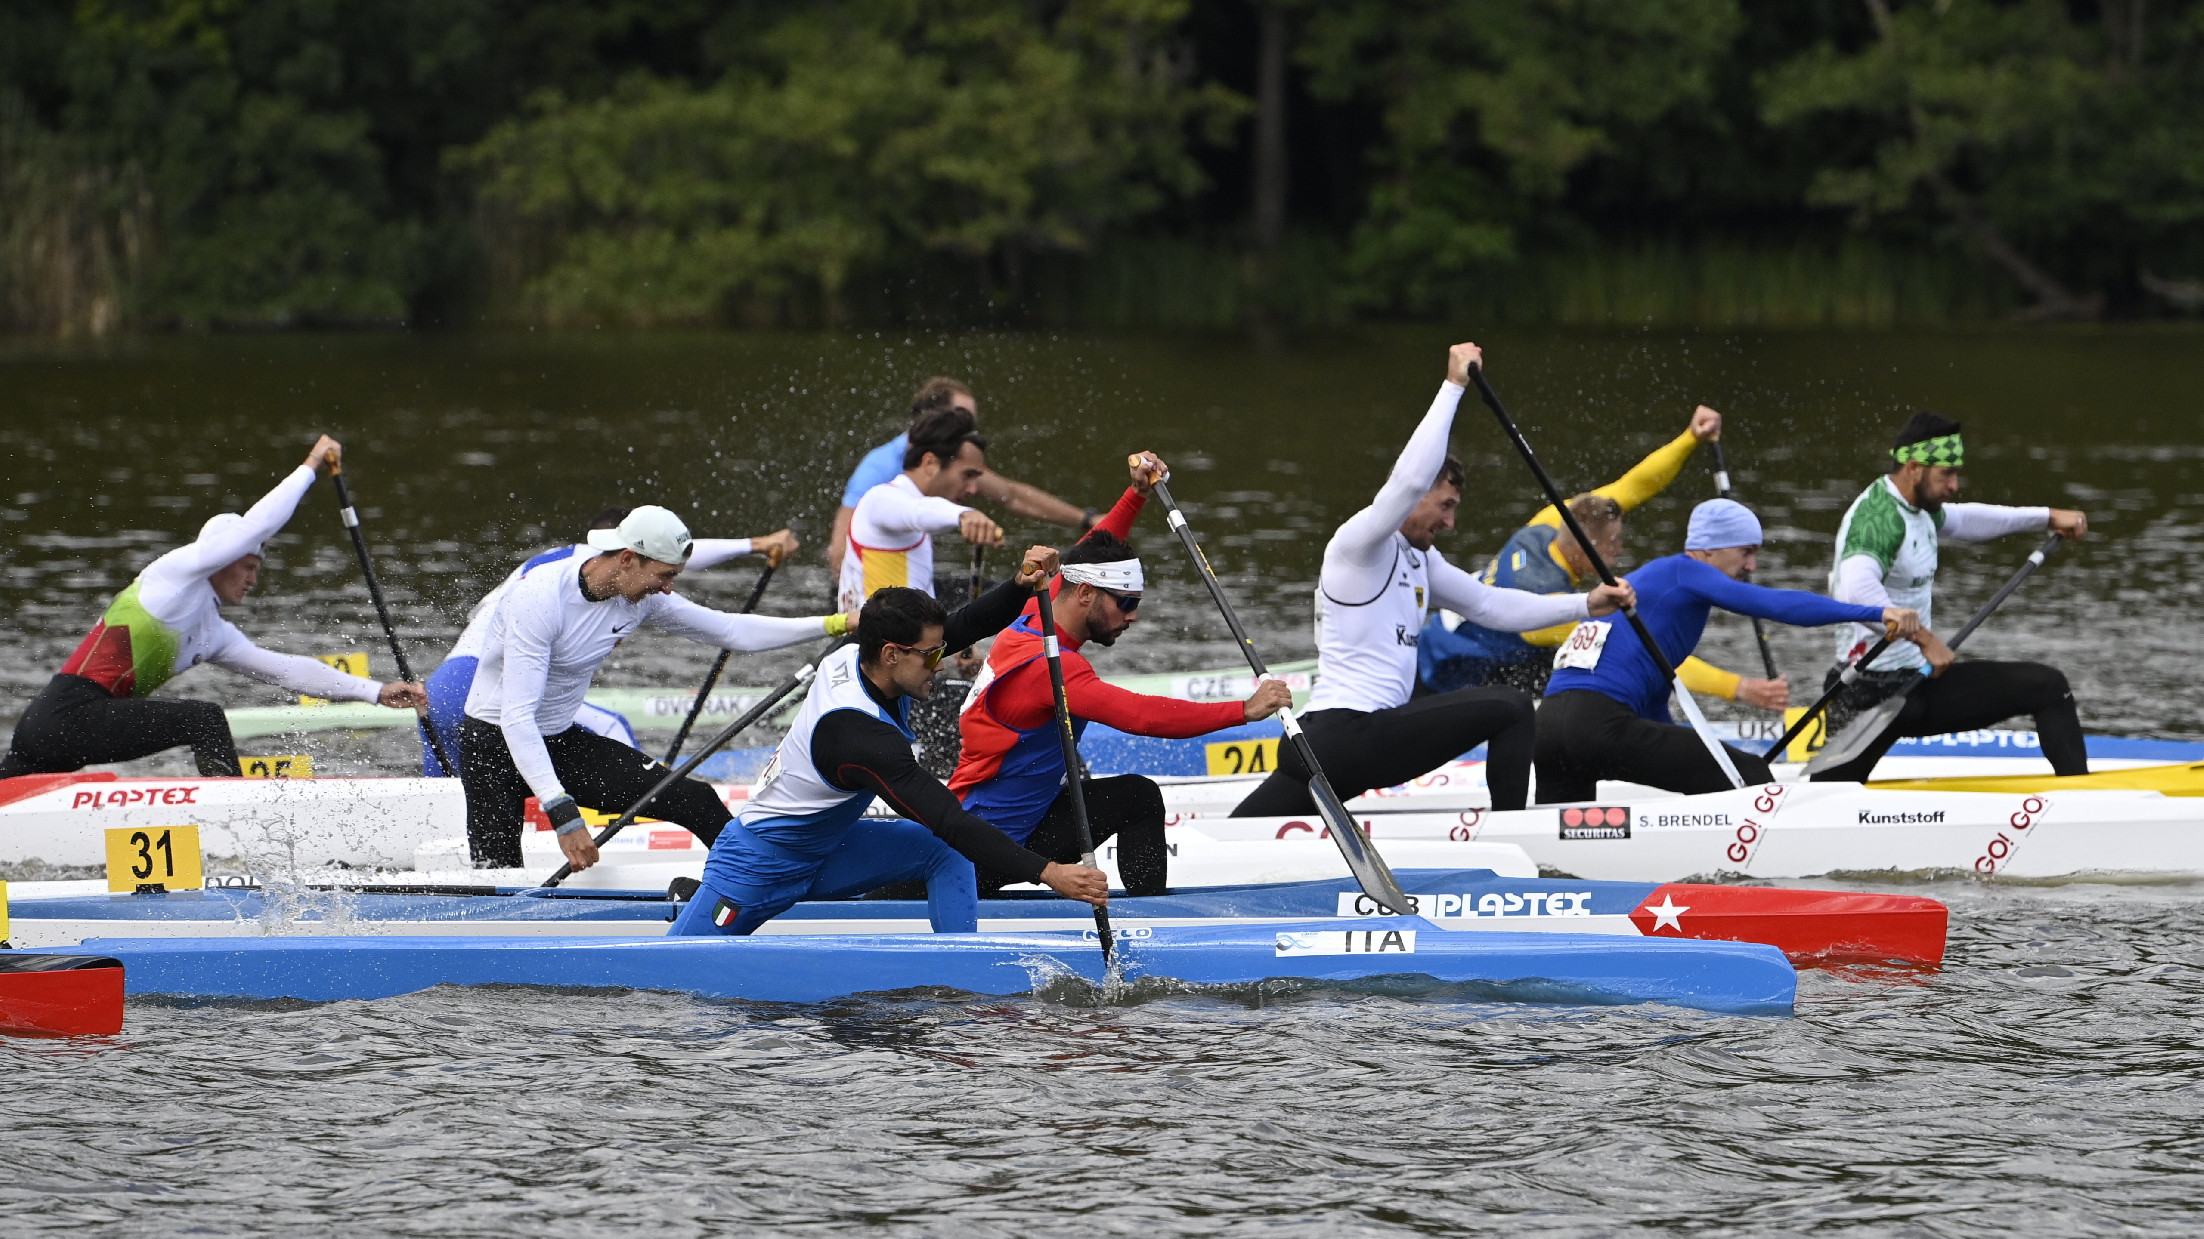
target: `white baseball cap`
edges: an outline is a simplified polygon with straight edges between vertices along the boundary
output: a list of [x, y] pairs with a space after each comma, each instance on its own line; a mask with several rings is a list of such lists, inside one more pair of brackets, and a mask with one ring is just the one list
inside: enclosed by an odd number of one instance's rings
[[587, 536], [587, 543], [594, 548], [610, 552], [628, 550], [649, 559], [668, 564], [685, 564], [691, 553], [693, 542], [685, 524], [670, 510], [658, 505], [643, 505], [632, 509], [616, 528], [591, 530]]

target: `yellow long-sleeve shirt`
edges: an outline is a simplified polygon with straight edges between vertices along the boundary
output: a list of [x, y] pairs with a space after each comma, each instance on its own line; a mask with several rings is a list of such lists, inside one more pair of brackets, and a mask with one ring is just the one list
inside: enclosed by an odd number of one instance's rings
[[[1591, 492], [1614, 500], [1626, 513], [1663, 491], [1678, 475], [1699, 441], [1688, 429], [1667, 444], [1654, 451], [1618, 479]], [[1679, 677], [1690, 692], [1734, 700], [1742, 677], [1692, 656], [1678, 666]], [[1576, 626], [1571, 623], [1519, 634], [1530, 644], [1557, 647]], [[1588, 588], [1597, 582], [1594, 577], [1577, 575], [1554, 543], [1546, 551], [1579, 588]], [[1549, 504], [1528, 520], [1527, 525], [1562, 526], [1560, 512]]]

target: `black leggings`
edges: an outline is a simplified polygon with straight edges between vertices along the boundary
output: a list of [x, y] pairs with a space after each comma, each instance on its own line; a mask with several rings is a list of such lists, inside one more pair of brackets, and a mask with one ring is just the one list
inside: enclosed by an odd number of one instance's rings
[[[1546, 696], [1538, 711], [1536, 754], [1539, 803], [1588, 801], [1597, 798], [1599, 779], [1623, 780], [1687, 795], [1731, 790], [1732, 785], [1699, 736], [1688, 727], [1651, 721], [1636, 716], [1629, 707], [1602, 693], [1589, 690], [1570, 690]], [[1769, 782], [1772, 777], [1767, 762], [1758, 755], [1731, 745], [1724, 745], [1747, 785]]]
[[[524, 801], [531, 791], [513, 762], [501, 728], [468, 716], [461, 724], [461, 777], [466, 800], [470, 852], [477, 866], [512, 868], [521, 866]], [[566, 790], [579, 804], [603, 812], [622, 813], [668, 773], [668, 767], [634, 748], [576, 726], [544, 739], [555, 771]], [[684, 826], [709, 848], [731, 815], [711, 786], [693, 778], [678, 781], [644, 807], [645, 814]]]
[[[2087, 774], [2086, 746], [2073, 695], [2065, 676], [2055, 668], [2032, 662], [1968, 661], [1955, 663], [1942, 674], [1915, 687], [1895, 722], [1861, 756], [1848, 763], [1814, 774], [1813, 781], [1865, 781], [1888, 749], [1902, 737], [1937, 735], [1985, 728], [2018, 715], [2033, 715], [2042, 751], [2058, 776]], [[1832, 735], [1852, 718], [1884, 700], [1914, 672], [1862, 676], [1832, 707]], [[1832, 669], [1824, 688], [1838, 673]]]
[[181, 746], [191, 746], [201, 776], [240, 776], [242, 771], [223, 707], [211, 701], [113, 697], [97, 683], [75, 675], [57, 674], [24, 710], [5, 757], [0, 759], [0, 778], [26, 774], [74, 772], [88, 765], [127, 761]]
[[[1483, 743], [1488, 745], [1485, 774], [1494, 809], [1520, 809], [1526, 804], [1536, 731], [1534, 710], [1528, 695], [1514, 689], [1485, 687], [1424, 696], [1392, 709], [1370, 712], [1331, 708], [1301, 716], [1300, 723], [1334, 790], [1344, 802], [1373, 789], [1390, 787], [1427, 773]], [[1291, 742], [1280, 743], [1278, 769], [1232, 811], [1235, 817], [1305, 816], [1316, 810], [1307, 786], [1311, 776]]]
[[[1127, 894], [1137, 896], [1162, 895], [1168, 892], [1168, 849], [1165, 841], [1164, 804], [1160, 788], [1153, 780], [1135, 774], [1087, 780], [1084, 791], [1094, 842], [1098, 846], [1114, 836], [1118, 842], [1117, 860]], [[1054, 862], [1069, 864], [1078, 861], [1082, 853], [1068, 789], [1057, 797], [1024, 844], [1027, 848]], [[978, 878], [982, 894], [990, 894], [1018, 879], [983, 870]]]

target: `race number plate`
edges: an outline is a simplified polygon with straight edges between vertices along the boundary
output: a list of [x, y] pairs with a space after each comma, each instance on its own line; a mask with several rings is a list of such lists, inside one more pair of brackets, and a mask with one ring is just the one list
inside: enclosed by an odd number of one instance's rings
[[270, 755], [241, 758], [241, 765], [244, 776], [250, 778], [313, 778], [312, 758], [308, 755]]
[[[363, 678], [369, 675], [368, 654], [362, 650], [340, 654], [316, 655], [317, 659], [339, 671]], [[300, 706], [318, 707], [330, 704], [329, 700], [301, 695], [299, 701]]]
[[108, 886], [111, 892], [131, 893], [143, 890], [166, 890], [203, 889], [204, 883], [199, 832], [195, 824], [158, 827], [124, 827], [105, 830]]
[[1579, 624], [1556, 651], [1553, 662], [1554, 669], [1573, 668], [1588, 671], [1596, 670], [1605, 644], [1612, 630], [1611, 624], [1587, 620]]
[[1280, 739], [1276, 738], [1259, 740], [1245, 740], [1209, 743], [1205, 745], [1207, 772], [1210, 776], [1254, 774], [1268, 774], [1277, 768]]

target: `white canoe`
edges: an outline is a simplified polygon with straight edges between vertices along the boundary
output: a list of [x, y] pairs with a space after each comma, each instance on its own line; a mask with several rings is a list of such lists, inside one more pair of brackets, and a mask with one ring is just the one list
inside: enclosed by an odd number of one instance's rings
[[[1850, 874], [1965, 874], [2026, 879], [2160, 880], [2204, 876], [2204, 800], [2145, 791], [2085, 789], [2006, 793], [1882, 790], [1841, 783], [1776, 783], [1738, 791], [1686, 797], [1614, 798], [1590, 805], [1544, 806], [1509, 813], [1478, 809], [1357, 815], [1385, 856], [1412, 844], [1503, 842], [1519, 846], [1545, 870], [1589, 879], [1680, 881], [1724, 875], [1754, 879], [1785, 879]], [[1321, 821], [1212, 818], [1196, 812], [1180, 815], [1180, 822], [1227, 841], [1322, 837]]]

